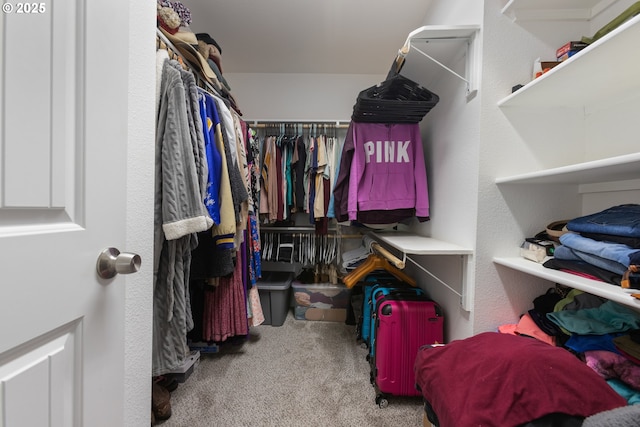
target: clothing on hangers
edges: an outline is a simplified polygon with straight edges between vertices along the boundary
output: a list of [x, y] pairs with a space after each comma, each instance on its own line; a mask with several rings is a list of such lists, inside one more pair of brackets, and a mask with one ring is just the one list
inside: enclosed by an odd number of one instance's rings
[[[198, 334], [202, 335], [202, 323], [214, 328], [211, 336], [222, 341], [235, 334], [246, 335], [247, 316], [251, 313], [254, 325], [261, 322], [261, 308], [255, 292], [255, 284], [261, 273], [258, 220], [249, 204], [249, 194], [255, 194], [256, 170], [249, 160], [258, 156], [247, 156], [250, 146], [258, 153], [256, 141], [251, 141], [249, 129], [229, 103], [211, 88], [197, 83], [199, 75], [185, 63], [169, 59], [169, 50], [180, 59], [180, 53], [158, 36], [157, 71], [157, 139], [159, 148], [156, 152], [156, 208], [155, 212], [153, 366], [153, 376], [165, 374], [178, 368], [190, 354], [186, 334], [198, 324]], [[199, 295], [200, 300], [193, 300], [191, 284], [196, 282], [209, 288], [213, 282], [228, 291], [237, 310], [225, 303], [216, 308], [215, 315], [198, 311], [194, 317], [191, 304], [201, 308], [205, 294]], [[217, 329], [223, 321], [240, 327], [224, 330]], [[214, 278], [231, 274], [228, 281]], [[243, 292], [232, 291], [234, 287]]]
[[156, 138], [158, 147], [156, 151], [155, 192], [156, 208], [154, 214], [154, 284], [153, 375], [157, 376], [171, 371], [180, 365], [188, 355], [185, 332], [193, 327], [189, 302], [188, 273], [185, 269], [191, 262], [191, 251], [195, 245], [195, 233], [207, 230], [213, 223], [204, 205], [202, 183], [206, 181], [208, 174], [204, 151], [204, 140], [199, 110], [195, 78], [177, 62], [165, 59], [161, 67]]
[[373, 271], [383, 270], [388, 272], [400, 280], [412, 286], [416, 286], [416, 280], [391, 264], [387, 259], [378, 254], [370, 254], [364, 262], [351, 272], [342, 278], [342, 282], [349, 288], [351, 288]]
[[429, 205], [427, 179], [419, 124], [398, 124], [360, 123], [352, 122], [344, 143], [339, 175], [334, 190], [336, 219], [340, 222], [345, 221], [356, 221], [373, 224], [384, 224], [406, 220], [415, 216], [422, 222], [429, 219]]
[[[323, 234], [327, 233], [330, 216], [329, 207], [333, 198], [332, 186], [335, 181], [333, 171], [337, 168], [336, 159], [336, 151], [341, 152], [341, 144], [335, 136], [330, 136], [331, 133], [335, 134], [335, 126], [329, 125], [319, 130], [313, 124], [305, 127], [301, 124], [280, 124], [266, 127], [262, 139], [262, 153], [260, 214], [263, 222], [270, 223], [290, 220], [294, 212], [304, 212], [308, 214], [310, 223], [317, 226], [317, 233]], [[300, 133], [301, 129], [308, 131]]]

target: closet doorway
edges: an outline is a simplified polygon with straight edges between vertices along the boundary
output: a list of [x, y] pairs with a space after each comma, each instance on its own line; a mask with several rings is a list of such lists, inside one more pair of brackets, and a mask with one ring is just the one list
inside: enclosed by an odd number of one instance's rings
[[128, 65], [129, 5], [126, 0], [104, 1], [54, 2], [50, 0], [37, 3], [4, 2], [0, 25], [1, 64], [0, 69], [0, 261], [2, 276], [0, 295], [0, 424], [8, 426], [122, 425], [124, 417], [125, 319], [125, 276], [99, 278], [96, 266], [100, 252], [110, 246], [126, 252], [127, 185]]

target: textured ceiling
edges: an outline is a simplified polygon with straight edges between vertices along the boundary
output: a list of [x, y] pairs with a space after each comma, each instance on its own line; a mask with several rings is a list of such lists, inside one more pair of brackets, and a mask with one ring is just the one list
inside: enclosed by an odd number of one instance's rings
[[181, 0], [192, 12], [191, 29], [195, 32], [205, 32], [210, 34], [222, 48], [223, 69], [225, 73], [325, 73], [348, 74], [386, 74], [398, 50], [404, 43], [409, 32], [421, 26], [432, 0], [194, 0]]

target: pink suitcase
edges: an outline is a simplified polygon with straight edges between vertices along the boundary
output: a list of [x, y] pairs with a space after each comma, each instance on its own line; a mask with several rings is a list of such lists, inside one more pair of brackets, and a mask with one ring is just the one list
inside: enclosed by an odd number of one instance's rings
[[378, 303], [376, 325], [375, 356], [372, 362], [372, 378], [376, 391], [376, 402], [382, 409], [388, 405], [386, 394], [398, 396], [420, 396], [415, 386], [414, 364], [419, 348], [425, 344], [443, 343], [443, 316], [440, 307], [434, 302], [423, 296], [388, 296]]

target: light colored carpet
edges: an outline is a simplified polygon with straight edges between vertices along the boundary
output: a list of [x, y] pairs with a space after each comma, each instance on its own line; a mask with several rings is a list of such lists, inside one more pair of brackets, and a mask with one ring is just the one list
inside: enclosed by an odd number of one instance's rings
[[359, 346], [355, 338], [355, 327], [344, 323], [296, 320], [290, 312], [281, 327], [261, 326], [251, 329], [251, 338], [243, 344], [224, 349], [219, 354], [203, 355], [193, 374], [171, 394], [172, 414], [171, 419], [157, 424], [164, 427], [233, 426], [302, 426], [306, 427], [361, 426], [391, 427], [406, 426], [421, 426], [423, 413], [421, 397], [388, 397], [389, 406], [381, 409], [375, 402], [376, 392], [369, 380], [369, 364], [366, 360], [367, 350]]

